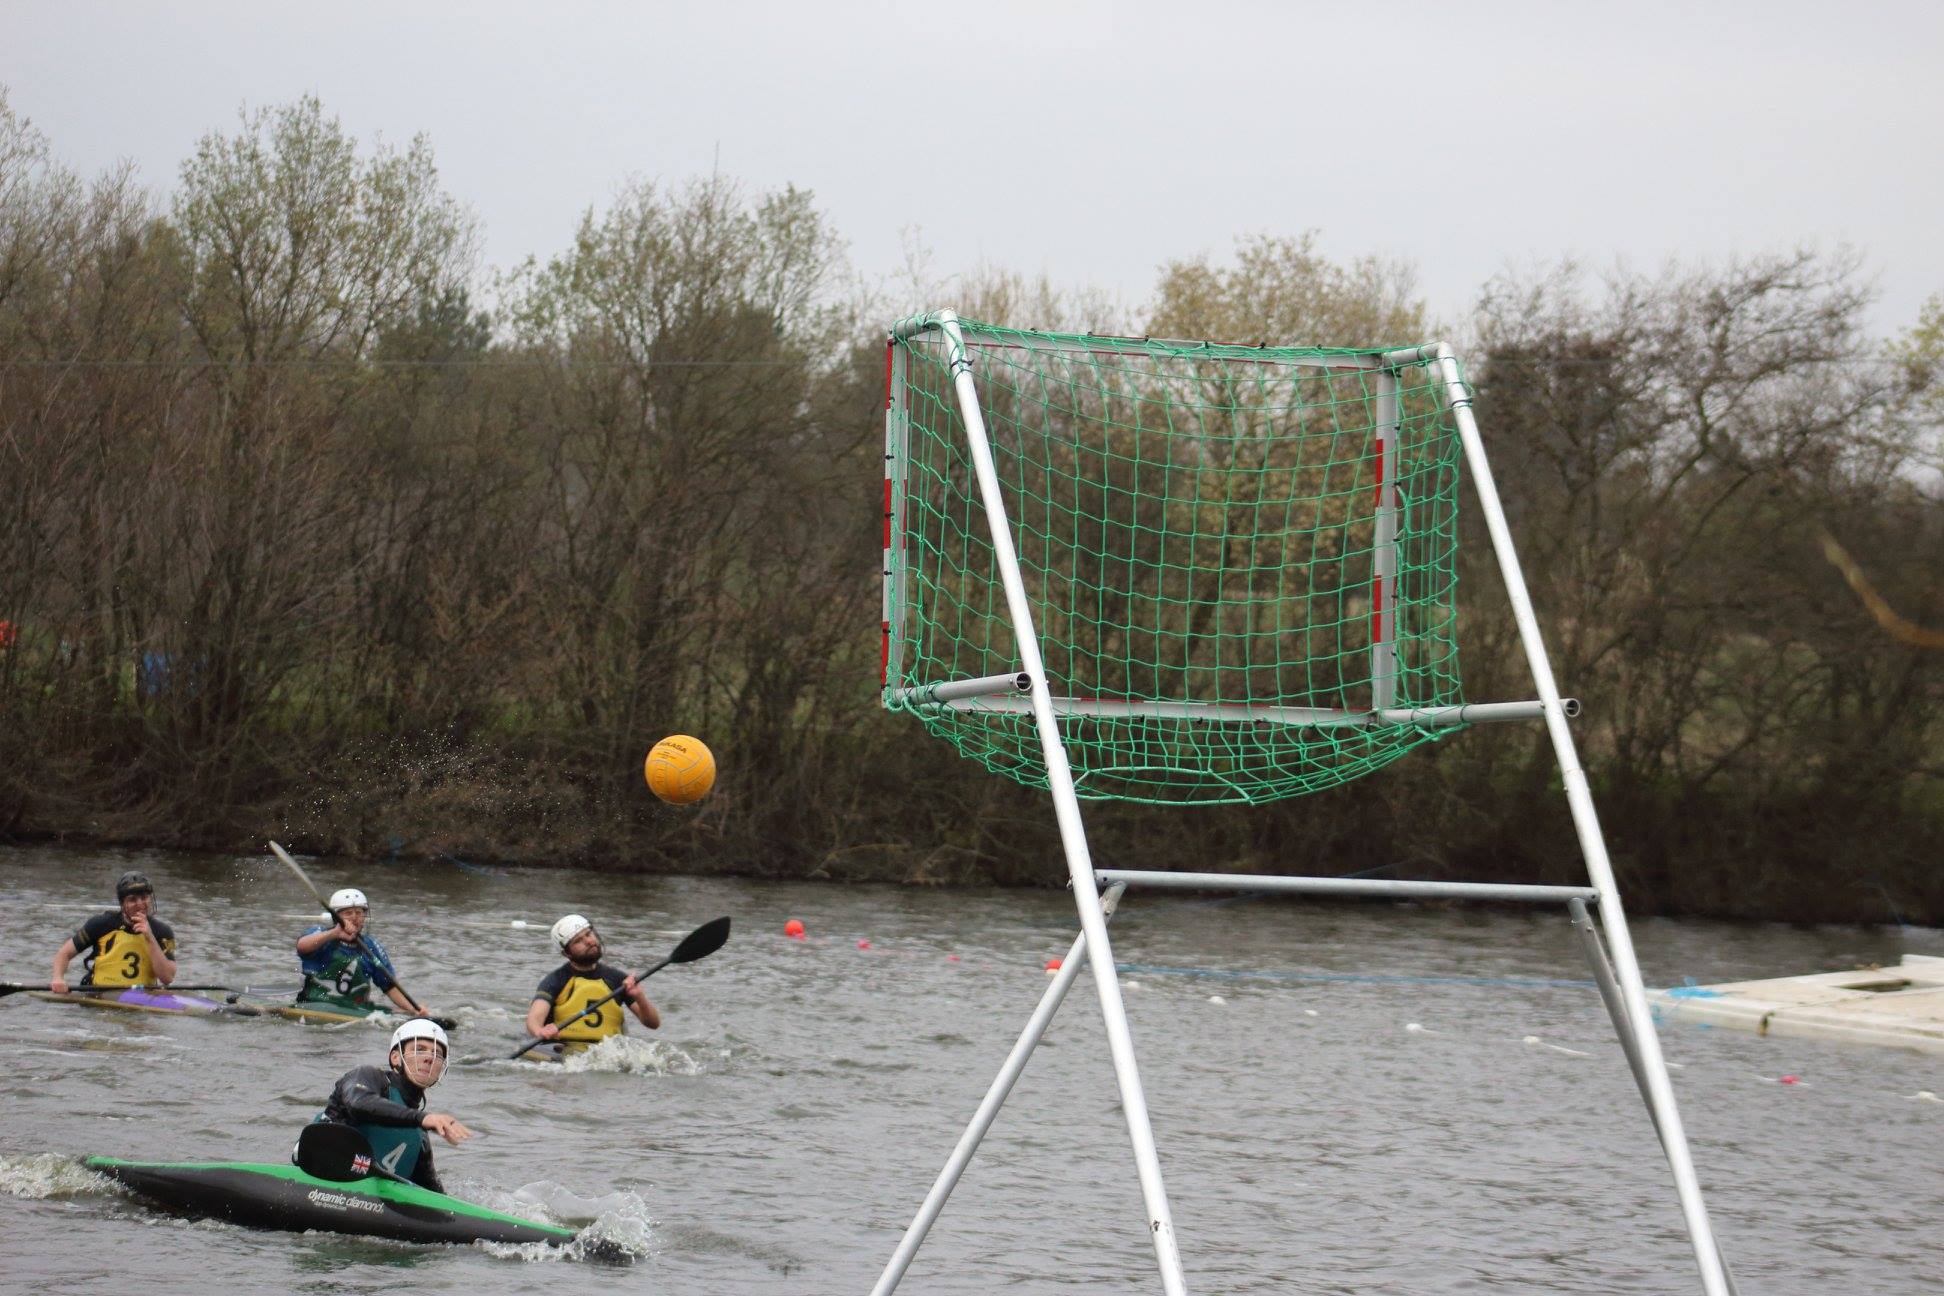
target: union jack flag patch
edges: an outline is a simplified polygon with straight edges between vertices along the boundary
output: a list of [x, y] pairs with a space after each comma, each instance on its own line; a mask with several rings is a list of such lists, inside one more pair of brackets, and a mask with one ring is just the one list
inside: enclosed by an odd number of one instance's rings
[[371, 1159], [369, 1155], [361, 1154], [354, 1154], [351, 1168], [355, 1174], [367, 1174], [371, 1167]]

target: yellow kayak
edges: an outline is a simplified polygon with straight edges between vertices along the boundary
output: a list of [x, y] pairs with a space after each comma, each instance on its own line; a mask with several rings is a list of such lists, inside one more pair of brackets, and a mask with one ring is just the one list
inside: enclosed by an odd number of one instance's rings
[[287, 1005], [263, 1005], [262, 1010], [266, 1013], [292, 1020], [316, 1023], [345, 1023], [361, 1021], [377, 1013], [378, 1009], [361, 1012], [308, 1003], [299, 1003]]

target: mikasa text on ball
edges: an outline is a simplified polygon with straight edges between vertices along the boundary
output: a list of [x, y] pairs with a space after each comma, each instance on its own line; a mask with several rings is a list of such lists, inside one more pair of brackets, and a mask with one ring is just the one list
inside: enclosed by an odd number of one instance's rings
[[716, 766], [710, 749], [698, 739], [687, 735], [672, 735], [655, 744], [646, 758], [645, 775], [648, 786], [657, 797], [668, 803], [682, 805], [694, 803], [709, 793], [715, 780]]

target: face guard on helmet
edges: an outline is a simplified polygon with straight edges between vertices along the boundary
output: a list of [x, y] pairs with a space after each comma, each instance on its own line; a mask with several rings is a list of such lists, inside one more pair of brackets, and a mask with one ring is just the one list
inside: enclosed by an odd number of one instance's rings
[[443, 1072], [449, 1049], [449, 1040], [444, 1030], [435, 1022], [426, 1018], [414, 1018], [400, 1025], [392, 1034], [389, 1055], [392, 1065], [421, 1089], [429, 1089], [437, 1083]]

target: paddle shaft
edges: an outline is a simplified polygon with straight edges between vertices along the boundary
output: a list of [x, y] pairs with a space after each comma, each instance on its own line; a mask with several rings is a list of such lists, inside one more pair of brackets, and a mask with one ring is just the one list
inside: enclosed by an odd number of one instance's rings
[[[279, 859], [291, 869], [310, 892], [320, 907], [331, 913], [334, 921], [336, 917], [325, 898], [308, 876], [291, 856], [276, 841], [271, 841], [270, 846]], [[426, 1012], [421, 1003], [403, 985], [395, 973], [391, 973], [393, 986], [405, 997], [414, 1012], [423, 1016]], [[354, 945], [375, 965], [380, 962], [360, 934], [354, 937]]]
[[[580, 1012], [565, 1021], [558, 1023], [558, 1027], [562, 1029], [577, 1022], [618, 998], [622, 992], [617, 990], [589, 1005]], [[639, 983], [668, 966], [673, 960], [671, 955], [634, 977], [639, 990]], [[543, 1044], [552, 1043], [557, 1040], [539, 1037], [522, 1046], [509, 1060], [517, 1059], [529, 1051]]]
[[[199, 991], [212, 991], [238, 995], [285, 993], [281, 990], [205, 984], [143, 986], [133, 985], [99, 985], [87, 983], [69, 986], [68, 993], [110, 993], [133, 989], [141, 989], [159, 993], [169, 993]], [[25, 992], [47, 992], [50, 984], [43, 982], [35, 984], [0, 983], [0, 997]]]

